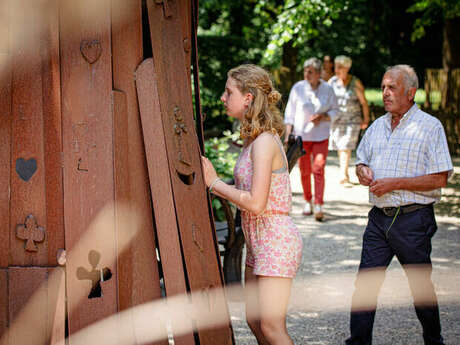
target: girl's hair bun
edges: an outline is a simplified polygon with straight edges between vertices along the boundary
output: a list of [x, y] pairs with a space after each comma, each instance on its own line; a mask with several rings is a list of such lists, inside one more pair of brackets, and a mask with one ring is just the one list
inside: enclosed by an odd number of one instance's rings
[[281, 95], [278, 91], [274, 90], [273, 90], [268, 94], [267, 99], [268, 97], [268, 103], [271, 104], [276, 104], [280, 101], [281, 97]]

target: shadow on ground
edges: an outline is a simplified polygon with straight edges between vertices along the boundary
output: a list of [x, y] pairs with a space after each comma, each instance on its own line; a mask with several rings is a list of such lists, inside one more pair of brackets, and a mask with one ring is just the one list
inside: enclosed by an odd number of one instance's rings
[[448, 186], [441, 191], [443, 195], [441, 201], [435, 205], [436, 214], [441, 216], [456, 217], [460, 216], [460, 173], [456, 173], [448, 182]]

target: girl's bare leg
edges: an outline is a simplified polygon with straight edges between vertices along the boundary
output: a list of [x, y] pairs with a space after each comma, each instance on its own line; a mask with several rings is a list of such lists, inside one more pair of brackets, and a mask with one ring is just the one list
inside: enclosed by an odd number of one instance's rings
[[287, 331], [286, 326], [286, 315], [291, 292], [292, 279], [290, 278], [259, 276], [257, 277], [258, 285], [260, 322], [260, 328], [264, 337], [270, 345], [292, 345], [294, 344]]
[[245, 291], [246, 313], [246, 319], [249, 327], [253, 333], [257, 340], [259, 345], [270, 345], [263, 335], [261, 328], [260, 319], [259, 297], [258, 294], [258, 284], [257, 277], [253, 273], [253, 268], [246, 266], [245, 273]]

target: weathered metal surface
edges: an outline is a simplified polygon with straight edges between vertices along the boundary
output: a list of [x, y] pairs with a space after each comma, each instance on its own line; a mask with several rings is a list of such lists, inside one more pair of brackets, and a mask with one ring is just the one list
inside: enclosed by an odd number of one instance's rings
[[142, 132], [135, 83], [135, 71], [143, 56], [142, 27], [142, 0], [112, 0], [112, 56], [114, 93], [115, 197], [117, 201], [123, 200], [128, 201], [131, 208], [137, 212], [140, 218], [139, 232], [127, 247], [123, 246], [132, 227], [122, 225], [123, 221], [117, 216], [117, 228], [118, 248], [123, 248], [118, 254], [118, 287], [119, 309], [122, 310], [161, 297], [153, 220], [145, 154], [142, 138]]
[[9, 16], [10, 12], [9, 11], [9, 4], [10, 0], [0, 0], [0, 54], [7, 54], [9, 50], [9, 20], [10, 22]]
[[11, 3], [11, 19], [10, 28], [12, 33], [11, 46], [12, 89], [11, 174], [10, 237], [10, 264], [21, 266], [47, 264], [47, 244], [42, 242], [36, 252], [27, 252], [23, 241], [17, 238], [16, 231], [18, 225], [23, 223], [28, 214], [33, 214], [39, 223], [46, 229], [46, 201], [44, 191], [45, 186], [44, 173], [43, 128], [42, 62], [40, 54], [40, 43], [43, 30], [41, 12], [36, 1], [33, 8], [23, 9], [25, 0], [19, 0]]
[[[118, 297], [120, 311], [161, 297], [160, 281], [153, 235], [153, 224], [147, 228], [144, 219], [138, 230], [139, 232], [131, 239], [130, 234], [132, 227], [125, 215], [116, 209], [116, 225], [118, 244]], [[129, 202], [130, 209], [138, 211], [130, 193], [129, 174], [123, 173], [129, 171], [129, 167], [128, 147], [129, 149], [126, 98], [124, 93], [114, 90], [114, 106], [115, 180], [115, 197], [118, 202]], [[135, 328], [130, 325], [125, 325], [123, 332], [128, 332], [132, 334], [132, 339], [138, 339], [135, 333]], [[152, 214], [144, 212], [144, 216], [152, 221]], [[154, 344], [168, 345], [167, 339]], [[136, 317], [132, 316], [133, 324], [136, 324]], [[145, 203], [150, 206], [149, 198]], [[146, 210], [144, 205], [139, 211]], [[163, 331], [166, 335], [166, 326]]]
[[[220, 263], [215, 244], [215, 235], [212, 230], [208, 207], [196, 208], [191, 209], [190, 205], [207, 205], [207, 197], [201, 169], [201, 162], [196, 133], [194, 128], [190, 86], [190, 82], [183, 61], [185, 60], [183, 48], [176, 43], [181, 41], [181, 23], [178, 15], [177, 2], [169, 1], [171, 16], [166, 18], [163, 13], [163, 9], [159, 3], [147, 2], [153, 54], [154, 67], [157, 77], [159, 100], [173, 192], [176, 212], [187, 275], [192, 295], [201, 295], [209, 299], [209, 312], [214, 309], [227, 310], [224, 294], [223, 290], [214, 296], [208, 296], [209, 289], [223, 285], [222, 279], [219, 268]], [[210, 330], [202, 330], [197, 322], [198, 332], [201, 344], [232, 344], [232, 334], [229, 320], [227, 325]], [[177, 133], [178, 113], [183, 120], [183, 125], [187, 128], [187, 132]], [[181, 158], [188, 154], [189, 164]]]
[[43, 242], [45, 238], [45, 229], [38, 225], [36, 218], [30, 213], [25, 219], [23, 224], [18, 224], [16, 227], [16, 237], [20, 239], [25, 241], [25, 247], [24, 245], [26, 251], [34, 252], [38, 252], [37, 243]]
[[[165, 36], [155, 34], [154, 53], [160, 78], [155, 75], [152, 59], [138, 69], [138, 91], [133, 76], [143, 57], [142, 26], [142, 0], [0, 0], [0, 268], [0, 325], [0, 334], [15, 319], [8, 336], [9, 344], [54, 344], [64, 338], [64, 321], [67, 316], [69, 335], [116, 312], [161, 297], [160, 280], [156, 255], [156, 230], [167, 297], [192, 291], [192, 298], [207, 298], [210, 309], [228, 310], [222, 294], [210, 295], [210, 288], [223, 285], [219, 270], [219, 259], [207, 209], [197, 214], [189, 210], [189, 204], [207, 204], [194, 128], [190, 88], [191, 8], [187, 1], [159, 0], [147, 2], [152, 14]], [[197, 323], [199, 342], [204, 344], [231, 344], [231, 331], [229, 322], [223, 328], [203, 331]], [[26, 295], [35, 301], [32, 313], [26, 314], [38, 327], [29, 327], [23, 318], [22, 307], [26, 305]], [[175, 345], [195, 344], [198, 340], [193, 334], [174, 336]], [[131, 226], [125, 214], [126, 209], [134, 211], [141, 221], [139, 226]], [[133, 316], [132, 325], [122, 325], [123, 331], [132, 332], [134, 339], [136, 320]], [[138, 99], [141, 104], [145, 126], [141, 126]], [[53, 274], [49, 266], [66, 265]], [[106, 336], [117, 340], [117, 332], [111, 332]], [[156, 229], [154, 224], [152, 202], [154, 207]], [[155, 344], [167, 344], [166, 339]], [[172, 49], [168, 53], [157, 50]]]
[[46, 217], [46, 227], [48, 234], [47, 238], [48, 254], [48, 265], [53, 266], [57, 265], [57, 254], [60, 249], [65, 248], [64, 231], [64, 202], [62, 164], [62, 135], [61, 112], [61, 93], [59, 41], [59, 6], [60, 0], [42, 0], [45, 4], [45, 17], [43, 21], [45, 28], [43, 36], [44, 44], [50, 49], [42, 49], [43, 91], [44, 103], [43, 101], [44, 122], [43, 126], [45, 139], [44, 144], [45, 166], [45, 177]]
[[[31, 1], [19, 0], [10, 3], [11, 17], [10, 26], [11, 38], [10, 43], [12, 78], [12, 109], [10, 186], [11, 190], [10, 219], [10, 265], [24, 266], [31, 265], [47, 265], [54, 264], [58, 244], [63, 245], [63, 233], [62, 222], [57, 221], [62, 215], [62, 199], [60, 174], [51, 170], [60, 163], [60, 150], [54, 146], [61, 141], [60, 127], [45, 127], [45, 119], [51, 124], [60, 123], [59, 106], [48, 105], [59, 103], [59, 84], [54, 83], [59, 74], [58, 31], [57, 2], [53, 0], [37, 0]], [[37, 221], [44, 229], [48, 230], [48, 219], [52, 228], [45, 240], [38, 244], [35, 251], [26, 250], [23, 241], [16, 236], [16, 227], [21, 224], [29, 214], [33, 214]], [[61, 213], [56, 216], [47, 217], [47, 207]], [[49, 246], [48, 239], [52, 242], [53, 246]], [[51, 192], [51, 199], [47, 199]]]
[[[114, 166], [115, 198], [116, 202], [124, 202], [129, 203], [131, 195], [130, 189], [129, 170], [129, 154], [128, 150], [129, 144], [127, 129], [128, 128], [127, 113], [127, 106], [126, 93], [119, 91], [112, 91], [114, 131]], [[117, 241], [119, 249], [117, 251], [118, 287], [118, 301], [120, 310], [126, 309], [131, 306], [131, 293], [134, 285], [133, 283], [132, 268], [134, 263], [132, 257], [134, 253], [132, 245], [137, 244], [137, 241], [131, 244], [129, 240], [129, 234], [125, 231], [132, 231], [126, 221], [124, 216], [119, 210], [115, 209], [115, 225]]]
[[47, 310], [47, 293], [45, 284], [47, 277], [47, 268], [8, 268], [9, 282], [9, 287], [8, 291], [9, 297], [9, 312], [10, 328], [8, 334], [9, 344], [21, 344], [25, 345], [30, 344], [44, 344], [47, 332], [47, 315], [43, 312]]
[[184, 53], [185, 61], [185, 65], [189, 80], [191, 75], [191, 64], [192, 42], [192, 37], [191, 33], [192, 23], [192, 1], [186, 0], [178, 0], [177, 2], [178, 4], [179, 18], [181, 18], [182, 34], [182, 45]]
[[[182, 261], [182, 254], [172, 192], [170, 171], [169, 171], [165, 140], [165, 135], [163, 131], [163, 122], [161, 116], [156, 77], [153, 65], [153, 61], [150, 57], [140, 65], [136, 72], [136, 81], [145, 147], [155, 220], [159, 245], [159, 250], [167, 297], [187, 293], [184, 268]], [[192, 333], [181, 337], [174, 337], [175, 344], [195, 344]], [[173, 333], [175, 320], [172, 320]]]
[[9, 325], [8, 338], [9, 344], [34, 345], [42, 345], [55, 344], [64, 340], [65, 332], [65, 297], [64, 270], [60, 268], [26, 268], [8, 268], [8, 298], [10, 302], [8, 311]]
[[9, 189], [10, 181], [10, 163], [11, 159], [10, 154], [11, 132], [11, 75], [10, 60], [8, 40], [9, 32], [9, 0], [0, 0], [0, 96], [0, 267], [8, 267], [9, 257], [9, 234], [10, 225], [9, 221], [10, 199]]
[[82, 40], [80, 46], [80, 50], [84, 59], [90, 64], [96, 63], [95, 62], [100, 58], [102, 51], [101, 42], [97, 39], [95, 39], [91, 41], [87, 40]]
[[[67, 281], [68, 317], [70, 334], [117, 311], [117, 284], [115, 222], [113, 209], [107, 210], [102, 220], [94, 223], [99, 218], [104, 207], [114, 203], [113, 141], [111, 46], [111, 0], [94, 1], [90, 0], [73, 1], [65, 0], [60, 2], [60, 37], [63, 145], [64, 165], [64, 202]], [[101, 283], [101, 297], [88, 298], [93, 285], [91, 280], [79, 279], [77, 270], [96, 271], [102, 272], [105, 268], [109, 269], [112, 275], [111, 279]], [[101, 56], [91, 65], [82, 55], [80, 48], [84, 40], [89, 41], [99, 40], [101, 47]], [[92, 257], [92, 251], [98, 253], [98, 261]]]
[[48, 342], [50, 345], [61, 344], [65, 336], [66, 310], [65, 272], [65, 268], [56, 268], [48, 269], [48, 307], [47, 311], [48, 317]]
[[0, 327], [0, 345], [8, 345], [6, 334], [7, 329], [9, 323], [8, 320], [9, 301], [8, 300], [8, 278], [6, 269], [0, 269]]

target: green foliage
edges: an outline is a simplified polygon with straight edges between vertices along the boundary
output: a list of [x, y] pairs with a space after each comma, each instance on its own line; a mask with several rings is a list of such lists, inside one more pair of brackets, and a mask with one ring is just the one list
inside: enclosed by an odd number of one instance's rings
[[274, 11], [277, 11], [277, 18], [271, 29], [270, 41], [264, 54], [263, 64], [268, 65], [279, 65], [283, 46], [290, 41], [293, 40], [293, 47], [301, 47], [320, 36], [322, 27], [329, 28], [335, 20], [339, 18], [340, 14], [349, 8], [349, 0], [313, 0], [309, 1], [295, 0], [288, 0], [282, 6], [274, 7], [271, 1], [260, 1], [257, 8], [257, 12], [263, 12], [270, 8]]
[[233, 179], [233, 170], [238, 156], [238, 152], [232, 152], [230, 149], [230, 141], [237, 141], [239, 137], [239, 133], [235, 133], [233, 134], [229, 131], [224, 131], [224, 136], [219, 138], [217, 137], [211, 138], [205, 141], [205, 153], [207, 158], [212, 162], [215, 169], [219, 177], [223, 179]]
[[213, 200], [212, 198], [212, 204], [214, 219], [217, 221], [221, 222], [226, 221], [225, 213], [221, 202], [218, 198], [214, 198]]
[[205, 127], [207, 131], [213, 130], [216, 134], [226, 130], [231, 129], [233, 120], [226, 116], [220, 97], [224, 89], [227, 77], [227, 71], [235, 66], [248, 62], [258, 64], [265, 49], [267, 32], [262, 28], [264, 24], [260, 17], [254, 14], [254, 8], [258, 2], [254, 0], [235, 1], [231, 0], [201, 0], [199, 10], [198, 48], [199, 56], [201, 93], [202, 101], [202, 111], [206, 116]]
[[460, 0], [419, 0], [408, 9], [408, 13], [421, 13], [420, 17], [416, 19], [413, 26], [414, 30], [411, 36], [412, 41], [415, 41], [425, 36], [427, 28], [431, 26], [435, 23], [447, 19], [452, 19], [460, 16]]
[[255, 47], [251, 48], [249, 42], [240, 37], [234, 36], [215, 36], [206, 34], [199, 37], [198, 45], [199, 43], [200, 84], [202, 112], [206, 115], [205, 127], [207, 131], [214, 129], [220, 133], [221, 131], [231, 129], [232, 120], [226, 114], [220, 98], [225, 86], [228, 70], [242, 63], [249, 61], [256, 63], [263, 52], [260, 49], [258, 55]]
[[[219, 177], [225, 180], [229, 180], [233, 178], [233, 170], [239, 153], [230, 151], [230, 142], [239, 142], [239, 133], [237, 132], [232, 134], [230, 131], [224, 131], [224, 136], [219, 138], [215, 137], [205, 141], [205, 153], [207, 158], [210, 159]], [[221, 202], [217, 199], [213, 199], [212, 203], [214, 216], [217, 221], [225, 221], [225, 214], [223, 210]]]
[[[410, 0], [406, 1], [358, 0], [200, 0], [198, 43], [202, 108], [206, 116], [205, 127], [208, 136], [217, 136], [224, 131], [232, 128], [233, 120], [226, 116], [220, 98], [223, 91], [229, 69], [243, 63], [255, 63], [263, 66], [275, 76], [277, 86], [287, 98], [291, 85], [301, 77], [302, 63], [305, 59], [313, 56], [321, 58], [325, 55], [335, 56], [343, 54], [350, 56], [354, 62], [350, 73], [361, 79], [366, 88], [379, 86], [387, 66], [403, 63], [412, 65], [418, 73], [421, 84], [423, 84], [425, 68], [439, 68], [442, 64], [441, 54], [442, 42], [442, 19], [460, 14], [460, 0]], [[411, 40], [411, 35], [422, 36], [423, 32], [424, 37], [415, 41]], [[429, 22], [431, 30], [425, 30]], [[418, 29], [414, 34], [414, 24]]]

